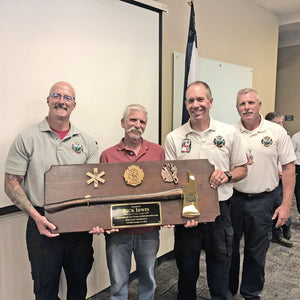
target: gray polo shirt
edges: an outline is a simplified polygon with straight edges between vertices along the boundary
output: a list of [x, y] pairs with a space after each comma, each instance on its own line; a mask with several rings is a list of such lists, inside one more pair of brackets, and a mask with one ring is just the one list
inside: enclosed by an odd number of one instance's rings
[[28, 198], [34, 206], [44, 207], [44, 173], [49, 170], [52, 165], [72, 164], [99, 163], [99, 155], [96, 143], [90, 136], [79, 130], [70, 122], [70, 130], [65, 138], [62, 141], [57, 134], [51, 130], [45, 117], [43, 121], [20, 133], [14, 141], [9, 151], [5, 167], [5, 172], [16, 175], [24, 175], [24, 189]]

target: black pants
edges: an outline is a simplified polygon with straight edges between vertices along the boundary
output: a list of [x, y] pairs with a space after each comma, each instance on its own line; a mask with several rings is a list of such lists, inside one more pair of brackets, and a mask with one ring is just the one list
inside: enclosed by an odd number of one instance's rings
[[[283, 236], [283, 232], [284, 230], [288, 231], [291, 225], [291, 218], [289, 217], [287, 222], [285, 224], [278, 228], [276, 228], [276, 224], [278, 220], [278, 218], [277, 218], [273, 220], [272, 233], [272, 237], [274, 238], [278, 238]], [[276, 198], [274, 198], [274, 212], [282, 203], [283, 195], [283, 191], [282, 182], [280, 179], [279, 184], [277, 189], [278, 191], [278, 193], [276, 193]]]
[[263, 289], [265, 278], [265, 264], [266, 254], [270, 244], [272, 228], [272, 217], [274, 210], [274, 198], [277, 197], [277, 187], [274, 191], [251, 196], [234, 191], [231, 204], [231, 217], [234, 230], [233, 248], [232, 259], [230, 274], [230, 290], [234, 296], [237, 293], [239, 285], [240, 257], [240, 242], [243, 235], [244, 237], [244, 257], [240, 292], [243, 297], [247, 299], [260, 299], [260, 294]]
[[177, 299], [186, 300], [192, 300], [196, 299], [196, 285], [199, 274], [199, 262], [201, 249], [204, 249], [206, 253], [206, 264], [208, 285], [212, 299], [232, 299], [231, 295], [228, 289], [229, 273], [233, 232], [232, 226], [231, 226], [229, 201], [220, 201], [220, 209], [221, 215], [217, 217], [214, 223], [200, 224], [196, 227], [186, 228], [182, 225], [177, 225], [175, 229], [175, 247], [174, 249], [176, 261], [179, 272], [178, 287], [178, 295]]
[[29, 217], [27, 225], [26, 238], [28, 253], [31, 264], [31, 270], [34, 283], [34, 291], [36, 300], [58, 300], [59, 281], [62, 269], [63, 268], [65, 272], [67, 284], [67, 300], [85, 300], [87, 291], [86, 279], [91, 269], [93, 262], [93, 253], [92, 242], [93, 236], [86, 232], [61, 234], [60, 236], [53, 238], [49, 238], [40, 234], [33, 219]]
[[295, 193], [297, 208], [299, 215], [300, 213], [300, 165], [295, 165], [296, 167], [296, 181], [294, 193]]

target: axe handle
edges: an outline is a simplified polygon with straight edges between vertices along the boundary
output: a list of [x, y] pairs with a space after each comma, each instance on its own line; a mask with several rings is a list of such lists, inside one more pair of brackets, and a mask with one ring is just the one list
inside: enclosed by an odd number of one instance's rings
[[53, 213], [61, 211], [70, 208], [80, 206], [101, 204], [108, 203], [127, 202], [150, 201], [162, 201], [179, 199], [183, 199], [183, 189], [181, 188], [160, 192], [147, 194], [131, 195], [109, 196], [83, 198], [68, 200], [62, 202], [50, 204], [45, 205], [45, 210], [49, 213]]

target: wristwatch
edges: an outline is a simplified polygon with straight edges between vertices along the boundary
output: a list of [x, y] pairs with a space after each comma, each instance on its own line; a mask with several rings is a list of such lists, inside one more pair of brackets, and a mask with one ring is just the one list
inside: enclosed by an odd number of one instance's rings
[[229, 171], [225, 171], [224, 174], [228, 177], [228, 181], [229, 183], [232, 178], [232, 176]]

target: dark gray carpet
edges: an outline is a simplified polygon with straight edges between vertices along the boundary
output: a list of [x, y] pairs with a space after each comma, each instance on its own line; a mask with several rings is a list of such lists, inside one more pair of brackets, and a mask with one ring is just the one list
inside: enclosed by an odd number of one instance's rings
[[[261, 296], [261, 300], [300, 300], [300, 225], [299, 216], [294, 200], [291, 212], [292, 220], [292, 236], [291, 240], [294, 244], [294, 248], [287, 248], [271, 242], [267, 255], [266, 270], [266, 278], [264, 290]], [[158, 264], [155, 274], [157, 284], [156, 295], [155, 300], [175, 300], [177, 291], [177, 279], [178, 273], [174, 258], [170, 258]], [[206, 276], [204, 255], [201, 253], [200, 270], [200, 276], [197, 285], [197, 299], [210, 299], [210, 297], [206, 281]], [[129, 300], [137, 300], [137, 279], [135, 278], [130, 281], [129, 288]], [[88, 300], [98, 300], [109, 299], [109, 291], [105, 290]], [[235, 299], [242, 299], [239, 295]]]

